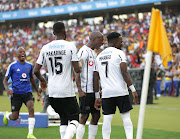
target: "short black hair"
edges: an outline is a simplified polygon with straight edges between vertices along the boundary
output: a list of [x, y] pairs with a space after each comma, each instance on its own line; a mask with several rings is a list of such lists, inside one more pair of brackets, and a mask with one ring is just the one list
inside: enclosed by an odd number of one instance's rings
[[118, 37], [122, 35], [121, 34], [117, 32], [114, 32], [110, 33], [107, 37], [108, 42], [109, 42], [115, 39], [120, 38]]
[[65, 26], [63, 22], [56, 22], [53, 26], [53, 31], [56, 33], [60, 33], [64, 31], [65, 30]]

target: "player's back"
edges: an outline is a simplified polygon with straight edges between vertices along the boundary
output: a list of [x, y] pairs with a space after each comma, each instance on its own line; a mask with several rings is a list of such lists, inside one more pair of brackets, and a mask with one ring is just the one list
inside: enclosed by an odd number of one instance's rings
[[122, 62], [126, 62], [126, 57], [123, 51], [120, 50], [113, 47], [108, 47], [99, 54], [96, 60], [97, 64], [97, 70], [99, 73], [101, 81], [102, 91], [102, 97], [104, 98], [120, 96], [128, 95], [127, 85], [125, 82], [121, 73], [120, 67], [120, 63]]
[[72, 61], [78, 61], [78, 57], [77, 59], [75, 56], [77, 53], [76, 47], [73, 43], [65, 41], [66, 40], [54, 40], [43, 47], [42, 49], [44, 57], [46, 66], [47, 64], [49, 76], [48, 77], [48, 88], [49, 96], [52, 97], [60, 98], [65, 97], [70, 97], [75, 96], [72, 80]]

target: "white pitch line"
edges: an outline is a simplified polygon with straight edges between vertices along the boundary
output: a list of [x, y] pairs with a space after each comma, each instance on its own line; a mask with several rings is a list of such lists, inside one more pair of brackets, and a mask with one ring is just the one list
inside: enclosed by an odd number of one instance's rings
[[[146, 105], [147, 108], [151, 108], [160, 109], [164, 109], [171, 110], [180, 111], [180, 109], [178, 108], [174, 108], [164, 107], [154, 106]], [[133, 108], [135, 106], [139, 107], [139, 105], [133, 105]]]

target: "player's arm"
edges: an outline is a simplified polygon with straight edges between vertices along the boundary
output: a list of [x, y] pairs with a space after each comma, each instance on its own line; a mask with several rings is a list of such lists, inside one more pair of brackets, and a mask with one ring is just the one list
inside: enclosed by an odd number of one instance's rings
[[7, 93], [7, 96], [11, 95], [13, 98], [13, 94], [14, 92], [8, 88], [8, 79], [9, 79], [6, 75], [3, 81], [3, 84]]
[[80, 73], [76, 73], [75, 75], [75, 79], [76, 83], [78, 89], [79, 97], [83, 97], [87, 95], [86, 94], [83, 90], [82, 92], [81, 84], [81, 80]]
[[134, 100], [134, 103], [137, 104], [139, 100], [138, 101], [138, 96], [135, 89], [133, 84], [132, 83], [130, 75], [127, 69], [127, 64], [125, 62], [121, 62], [120, 65], [121, 72], [124, 80], [127, 84], [130, 89], [131, 89]]
[[99, 91], [99, 81], [100, 77], [99, 79], [99, 73], [96, 71], [94, 71], [93, 78], [93, 84], [95, 95], [95, 99], [96, 97], [94, 107], [98, 110], [100, 110], [100, 108], [102, 105]]
[[47, 91], [46, 90], [47, 85], [45, 80], [42, 75], [41, 76], [40, 70], [42, 66], [42, 65], [36, 63], [36, 64], [33, 71], [34, 71], [34, 73], [36, 76], [40, 81], [41, 90], [43, 91]]
[[77, 61], [72, 61], [72, 65], [74, 69], [74, 70], [76, 73], [80, 73], [81, 71], [81, 67], [80, 69], [79, 62]]
[[34, 75], [32, 76], [30, 76], [30, 81], [33, 87], [37, 93], [38, 97], [37, 100], [39, 101], [41, 97], [40, 92], [39, 92], [35, 82]]
[[82, 91], [81, 84], [81, 80], [80, 75], [81, 69], [79, 65], [79, 62], [75, 61], [72, 61], [72, 64], [74, 68], [74, 70], [76, 73], [75, 74], [75, 78], [76, 84], [78, 89], [79, 97], [83, 97], [86, 96], [86, 93]]

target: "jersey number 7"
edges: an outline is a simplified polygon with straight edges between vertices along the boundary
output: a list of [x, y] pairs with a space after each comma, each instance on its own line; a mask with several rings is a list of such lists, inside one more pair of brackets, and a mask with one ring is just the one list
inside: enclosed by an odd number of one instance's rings
[[106, 62], [101, 62], [101, 65], [104, 66], [105, 66], [105, 70], [106, 78], [108, 78], [108, 61], [104, 61]]

